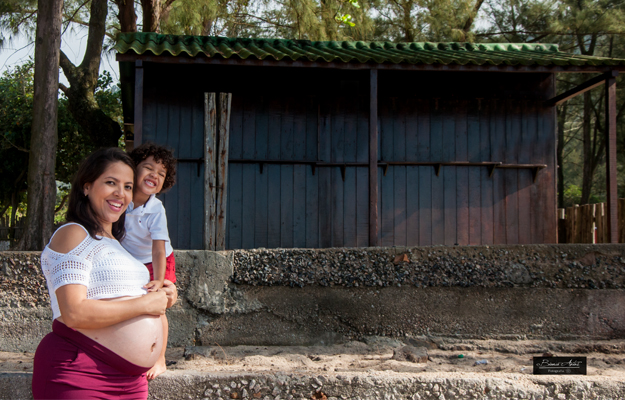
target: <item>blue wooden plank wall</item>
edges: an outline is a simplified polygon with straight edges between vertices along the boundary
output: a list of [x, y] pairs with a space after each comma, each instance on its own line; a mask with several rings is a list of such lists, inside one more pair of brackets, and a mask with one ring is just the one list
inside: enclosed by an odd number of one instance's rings
[[496, 169], [490, 178], [487, 167], [442, 166], [438, 177], [432, 166], [389, 166], [385, 176], [383, 168], [379, 169], [379, 212], [380, 218], [379, 243], [383, 246], [405, 246], [439, 244], [452, 245], [549, 243], [555, 241], [555, 207], [551, 207], [554, 181], [553, 115], [538, 102], [520, 99], [468, 99], [431, 99], [389, 98], [380, 100], [380, 161], [467, 161], [471, 162], [496, 161], [511, 164], [549, 164], [548, 168], [540, 171], [534, 184], [531, 169]]
[[[346, 167], [344, 180], [339, 167], [317, 167], [314, 174], [312, 166], [299, 164], [265, 164], [261, 173], [259, 164], [230, 162], [229, 167], [226, 243], [228, 249], [266, 247], [270, 248], [283, 247], [309, 248], [326, 247], [362, 247], [368, 245], [368, 172], [366, 167]], [[344, 98], [337, 98], [320, 104], [316, 96], [299, 96], [276, 98], [240, 94], [232, 98], [229, 160], [296, 160], [334, 162], [368, 162], [368, 111], [365, 103]]]
[[[203, 157], [204, 127], [203, 94], [197, 93], [192, 95], [180, 92], [163, 92], [155, 91], [144, 97], [144, 123], [143, 140], [165, 145], [174, 149], [174, 155], [178, 158], [199, 159]], [[168, 222], [168, 228], [172, 246], [176, 249], [203, 249], [204, 193], [204, 167], [202, 163], [198, 172], [198, 163], [188, 162], [179, 162], [177, 168], [177, 181], [173, 188], [159, 196], [166, 209]]]
[[[486, 167], [442, 166], [438, 177], [433, 166], [390, 166], [378, 169], [378, 244], [384, 246], [555, 243], [555, 117], [552, 108], [543, 108], [542, 103], [552, 84], [550, 77], [524, 77], [530, 83], [507, 89], [504, 77], [499, 76], [502, 96], [495, 98], [487, 92], [474, 94], [480, 87], [463, 89], [462, 95], [437, 99], [438, 88], [434, 83], [418, 88], [385, 83], [378, 102], [379, 128], [378, 156], [380, 161], [449, 162], [454, 161], [547, 164], [534, 181], [531, 169], [496, 169], [491, 177]], [[230, 249], [244, 248], [278, 248], [364, 247], [369, 245], [368, 167], [347, 166], [343, 174], [340, 167], [317, 167], [314, 174], [310, 164], [265, 164], [261, 169], [258, 163], [231, 163], [229, 167], [226, 224], [226, 247]], [[245, 86], [233, 92], [231, 116], [229, 160], [297, 160], [339, 163], [368, 163], [368, 99], [366, 95], [341, 95], [350, 92], [315, 89], [273, 94], [267, 90], [253, 90]], [[203, 157], [204, 118], [203, 92], [217, 90], [173, 85], [166, 88], [148, 86], [144, 100], [144, 139], [174, 147], [178, 158], [199, 159]], [[167, 211], [172, 245], [178, 249], [201, 249], [203, 244], [204, 198], [204, 166], [191, 162], [179, 162], [178, 182], [168, 193], [161, 195]]]

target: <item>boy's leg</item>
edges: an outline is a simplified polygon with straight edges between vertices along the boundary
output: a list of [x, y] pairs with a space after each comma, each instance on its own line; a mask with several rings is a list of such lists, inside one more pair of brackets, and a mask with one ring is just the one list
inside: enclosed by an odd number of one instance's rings
[[155, 378], [159, 375], [166, 371], [167, 367], [166, 366], [165, 354], [167, 346], [168, 340], [168, 321], [166, 315], [162, 315], [161, 319], [163, 327], [163, 346], [161, 354], [155, 365], [146, 373], [147, 379], [151, 380]]

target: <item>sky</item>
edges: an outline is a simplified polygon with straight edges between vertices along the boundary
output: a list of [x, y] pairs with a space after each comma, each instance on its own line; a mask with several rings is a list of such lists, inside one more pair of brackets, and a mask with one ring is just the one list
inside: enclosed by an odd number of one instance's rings
[[[0, 48], [0, 74], [8, 69], [23, 63], [34, 57], [34, 43], [24, 37], [20, 37]], [[85, 49], [87, 38], [87, 28], [64, 32], [62, 39], [62, 43], [61, 48], [75, 65], [81, 62]], [[100, 72], [107, 70], [110, 72], [114, 82], [119, 82], [119, 69], [114, 52], [103, 56], [100, 67]], [[60, 71], [59, 80], [62, 84], [69, 85], [63, 73]]]

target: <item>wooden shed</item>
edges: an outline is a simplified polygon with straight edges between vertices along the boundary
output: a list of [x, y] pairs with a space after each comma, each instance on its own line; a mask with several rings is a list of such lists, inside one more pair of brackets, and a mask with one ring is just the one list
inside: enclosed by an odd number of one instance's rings
[[[385, 42], [316, 42], [291, 40], [177, 36], [137, 33], [121, 35], [117, 46], [127, 138], [136, 144], [151, 141], [171, 146], [179, 159], [178, 183], [161, 197], [167, 209], [170, 233], [175, 249], [297, 248], [556, 243], [556, 104], [605, 82], [608, 102], [608, 186], [611, 218], [616, 216], [615, 78], [625, 61], [563, 53], [550, 44], [395, 43]], [[555, 73], [578, 72], [600, 74], [578, 88], [556, 98]]]

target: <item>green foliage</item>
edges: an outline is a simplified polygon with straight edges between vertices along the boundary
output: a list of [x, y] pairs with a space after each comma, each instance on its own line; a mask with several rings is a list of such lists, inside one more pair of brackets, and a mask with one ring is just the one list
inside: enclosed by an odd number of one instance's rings
[[[315, 40], [334, 40], [345, 39], [364, 40], [371, 38], [372, 26], [370, 17], [366, 16], [368, 7], [355, 0], [279, 0], [275, 1], [263, 0], [252, 1], [248, 0], [176, 0], [161, 21], [159, 30], [163, 33], [173, 34], [239, 37], [268, 37]], [[369, 32], [368, 37], [362, 30]]]
[[[79, 163], [84, 157], [96, 149], [89, 137], [82, 134], [80, 125], [74, 120], [69, 110], [69, 103], [66, 95], [62, 95], [59, 99], [58, 120], [58, 142], [56, 168], [56, 179], [63, 182], [70, 182], [73, 174], [76, 170]], [[120, 94], [120, 89], [118, 85], [113, 85], [112, 77], [108, 71], [104, 71], [99, 78], [95, 93], [95, 97], [99, 105], [105, 113], [120, 124], [123, 124], [123, 119]]]
[[[33, 91], [33, 63], [30, 61], [5, 72], [0, 79], [0, 210], [11, 204], [12, 196], [17, 196], [20, 202], [24, 200], [27, 187], [27, 173], [32, 121]], [[81, 133], [81, 129], [71, 115], [67, 98], [63, 95], [59, 97], [58, 120], [58, 140], [56, 174], [57, 181], [66, 183], [70, 181], [79, 163], [84, 157], [95, 149], [87, 136]], [[99, 104], [106, 113], [120, 123], [122, 122], [122, 115], [119, 86], [114, 85], [110, 73], [106, 72], [100, 76], [95, 95]], [[57, 201], [61, 202], [62, 196]]]
[[56, 200], [54, 221], [56, 225], [65, 222], [65, 217], [67, 210], [67, 202], [71, 186], [69, 183], [59, 182], [61, 181], [56, 181], [56, 191], [57, 193]]
[[544, 42], [550, 33], [555, 30], [554, 26], [559, 4], [558, 0], [510, 0], [504, 1], [490, 0], [485, 6], [488, 23], [485, 28], [478, 29], [475, 36], [479, 40], [485, 40], [493, 42], [504, 42], [521, 43]]
[[346, 24], [351, 27], [354, 27], [355, 25], [352, 21], [351, 23], [352, 18], [350, 14], [346, 14], [342, 15], [337, 15], [335, 18], [336, 21], [342, 23], [342, 24]]
[[565, 207], [569, 207], [579, 203], [582, 193], [581, 187], [573, 184], [567, 187], [564, 191]]
[[35, 32], [36, 26], [37, 0], [0, 0], [0, 43], [3, 47], [7, 42], [11, 42], [16, 37], [25, 34], [31, 34]]
[[31, 128], [33, 95], [32, 91], [33, 79], [33, 63], [29, 62], [4, 73], [0, 80], [0, 205], [2, 209], [11, 203], [12, 198], [19, 196], [26, 188], [28, 160], [28, 149], [30, 145], [30, 134]]
[[[580, 203], [580, 201], [582, 194], [582, 188], [574, 184], [572, 184], [565, 188], [564, 193], [564, 198], [565, 200], [564, 207], [570, 207]], [[587, 204], [594, 204], [604, 202], [605, 198], [595, 195], [591, 195], [590, 200]]]

